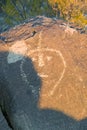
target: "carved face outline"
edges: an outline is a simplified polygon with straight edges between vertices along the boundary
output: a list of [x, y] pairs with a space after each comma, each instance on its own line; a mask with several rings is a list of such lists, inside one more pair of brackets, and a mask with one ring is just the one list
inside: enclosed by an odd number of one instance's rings
[[[47, 81], [48, 79], [49, 78], [50, 78], [50, 82], [52, 82], [54, 78], [55, 77], [52, 77], [57, 70], [59, 71], [58, 75], [56, 79], [53, 84], [54, 84], [49, 93], [51, 97], [51, 94], [52, 96], [56, 88], [60, 83], [64, 75], [66, 67], [66, 63], [62, 54], [59, 50], [46, 48], [45, 49], [43, 48], [41, 49], [37, 48], [39, 49], [30, 50], [28, 54], [28, 55], [32, 60], [34, 64], [39, 76], [42, 78], [43, 82]], [[52, 52], [58, 59], [58, 61], [62, 62], [60, 64], [63, 66], [61, 71], [58, 70], [58, 67], [57, 69], [53, 74], [52, 76], [51, 73], [47, 73], [47, 71], [52, 71], [50, 70], [49, 69], [50, 69], [49, 67], [51, 66], [49, 65], [50, 63], [50, 61], [52, 61], [54, 57], [52, 57]], [[57, 64], [53, 63], [54, 66], [53, 67], [57, 67]], [[47, 66], [48, 65], [48, 69], [46, 69], [45, 69]], [[49, 53], [51, 56], [47, 55]], [[49, 63], [47, 63], [47, 59], [48, 61]], [[55, 68], [53, 68], [54, 71]], [[44, 59], [46, 60], [43, 60]]]

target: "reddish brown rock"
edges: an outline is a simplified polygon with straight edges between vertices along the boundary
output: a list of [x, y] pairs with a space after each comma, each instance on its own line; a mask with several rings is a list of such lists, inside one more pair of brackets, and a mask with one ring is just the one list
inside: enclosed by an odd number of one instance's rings
[[12, 57], [14, 57], [14, 62], [15, 62], [21, 58], [17, 57], [11, 56], [10, 52], [12, 52], [26, 56], [32, 59], [35, 68], [38, 73], [39, 76], [41, 77], [42, 83], [40, 94], [40, 98], [38, 102], [38, 106], [41, 108], [49, 108], [63, 112], [67, 115], [79, 120], [83, 119], [87, 117], [87, 35], [83, 34], [80, 34], [75, 28], [71, 28], [65, 24], [63, 24], [63, 21], [49, 19], [42, 17], [39, 18], [35, 20], [32, 19], [32, 20], [25, 24], [9, 30], [9, 31], [2, 34], [0, 35], [7, 38], [5, 39], [6, 44], [2, 44], [5, 43], [1, 41], [0, 50], [3, 51], [9, 51], [10, 59], [8, 56], [8, 63], [13, 62], [11, 58]]

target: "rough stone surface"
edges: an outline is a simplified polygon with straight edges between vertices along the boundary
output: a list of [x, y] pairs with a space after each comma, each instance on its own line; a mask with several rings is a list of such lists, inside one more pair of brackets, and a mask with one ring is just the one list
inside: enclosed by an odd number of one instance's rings
[[[1, 82], [0, 90], [1, 94], [0, 95], [2, 112], [5, 111], [7, 119], [10, 125], [14, 130], [18, 130], [18, 128], [21, 130], [49, 130], [47, 129], [54, 130], [87, 130], [87, 34], [80, 34], [76, 28], [72, 28], [62, 21], [43, 17], [37, 17], [32, 19], [26, 23], [9, 30], [10, 31], [1, 34], [1, 37], [5, 37], [5, 40], [0, 42], [0, 84]], [[3, 102], [6, 102], [4, 108], [3, 107]]]

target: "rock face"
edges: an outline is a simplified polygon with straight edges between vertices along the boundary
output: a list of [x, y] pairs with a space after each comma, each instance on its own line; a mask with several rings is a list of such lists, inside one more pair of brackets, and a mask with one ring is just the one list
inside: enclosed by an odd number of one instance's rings
[[[15, 130], [30, 130], [28, 129], [35, 130], [83, 130], [87, 130], [87, 42], [86, 44], [87, 39], [87, 35], [79, 33], [77, 29], [67, 25], [64, 21], [58, 20], [42, 17], [37, 17], [28, 21], [28, 22], [9, 30], [9, 31], [4, 33], [0, 35], [2, 37], [0, 46], [0, 78], [0, 84], [1, 82], [0, 90], [1, 108], [8, 122], [10, 127]], [[5, 105], [2, 103], [5, 102]]]

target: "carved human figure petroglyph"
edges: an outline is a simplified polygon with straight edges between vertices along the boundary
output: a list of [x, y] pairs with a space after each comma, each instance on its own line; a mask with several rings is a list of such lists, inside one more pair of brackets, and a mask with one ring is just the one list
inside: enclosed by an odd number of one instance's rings
[[[57, 49], [50, 48], [44, 48], [42, 42], [42, 32], [40, 32], [39, 36], [39, 40], [37, 46], [37, 48], [33, 49], [32, 48], [32, 47], [27, 46], [26, 42], [24, 41], [18, 41], [10, 47], [9, 48], [9, 53], [7, 57], [7, 60], [9, 64], [14, 63], [18, 61], [20, 61], [20, 75], [22, 79], [32, 91], [32, 93], [36, 95], [35, 86], [31, 85], [29, 80], [28, 73], [27, 75], [25, 69], [26, 61], [26, 56], [30, 58], [34, 64], [35, 70], [36, 68], [37, 73], [41, 79], [42, 81], [42, 85], [40, 89], [39, 88], [40, 98], [39, 100], [42, 100], [41, 103], [44, 102], [44, 100], [45, 98], [50, 99], [50, 98], [52, 99], [55, 95], [57, 92], [57, 97], [56, 95], [55, 100], [59, 101], [59, 102], [61, 101], [66, 104], [67, 106], [70, 105], [71, 101], [72, 101], [72, 97], [70, 95], [71, 92], [73, 96], [74, 94], [74, 98], [76, 101], [76, 103], [79, 99], [80, 96], [80, 102], [82, 102], [82, 104], [87, 104], [87, 97], [83, 95], [84, 91], [85, 93], [86, 87], [84, 83], [84, 78], [83, 80], [82, 76], [81, 76], [76, 73], [73, 73], [78, 81], [81, 82], [83, 90], [80, 91], [80, 89], [78, 86], [79, 83], [76, 82], [74, 85], [76, 86], [71, 86], [70, 82], [67, 86], [60, 87], [62, 86], [62, 81], [63, 81], [67, 66], [66, 61], [61, 51]], [[84, 105], [84, 109], [77, 115], [82, 117], [85, 115], [86, 111], [87, 108]], [[49, 88], [45, 90], [50, 90], [46, 92], [47, 91], [42, 90], [40, 90], [44, 88]], [[53, 64], [53, 68], [51, 68], [50, 70], [50, 65], [52, 66]], [[79, 94], [80, 92], [83, 96], [83, 97]], [[56, 76], [56, 72], [58, 73]], [[77, 94], [77, 90], [79, 91]], [[51, 71], [53, 74], [52, 76]], [[43, 108], [43, 105], [41, 104], [39, 105], [42, 105]], [[54, 57], [56, 59], [54, 60]], [[52, 69], [54, 70], [52, 71], [51, 69]], [[58, 65], [59, 63], [59, 67]], [[64, 90], [64, 94], [63, 92]], [[63, 101], [64, 99], [64, 102]]]
[[[57, 57], [60, 57], [61, 61], [62, 65], [63, 63], [62, 73], [61, 71], [59, 75], [58, 81], [56, 81], [54, 85], [49, 91], [49, 96], [52, 96], [54, 93], [56, 89], [61, 82], [64, 76], [65, 72], [67, 65], [66, 67], [66, 62], [62, 54], [59, 50], [48, 48], [43, 48], [42, 45], [42, 30], [39, 35], [39, 39], [37, 48], [35, 49], [29, 50], [29, 48], [26, 44], [25, 41], [18, 41], [9, 48], [9, 53], [7, 59], [7, 60], [9, 64], [14, 63], [20, 60], [21, 60], [20, 68], [21, 74], [22, 79], [28, 84], [29, 84], [29, 81], [28, 81], [26, 73], [24, 71], [23, 66], [26, 61], [25, 57], [24, 56], [26, 55], [30, 57], [31, 57], [32, 61], [35, 62], [36, 62], [36, 63], [38, 67], [38, 68], [42, 68], [42, 71], [37, 73], [39, 74], [38, 75], [42, 78], [45, 79], [43, 78], [48, 78], [51, 76], [44, 71], [44, 66], [46, 69], [47, 65], [46, 63], [48, 62], [49, 65], [50, 63], [55, 58], [51, 55], [53, 54]], [[34, 54], [35, 56], [32, 55]], [[54, 62], [53, 64], [55, 64]]]
[[[47, 64], [51, 64], [50, 63], [54, 57], [53, 58], [52, 53], [56, 55], [58, 57], [60, 57], [61, 61], [61, 62], [63, 65], [62, 72], [58, 75], [60, 75], [58, 79], [52, 88], [52, 89], [49, 90], [49, 95], [47, 96], [52, 96], [54, 93], [56, 89], [61, 82], [64, 76], [65, 72], [67, 65], [66, 67], [66, 62], [62, 54], [59, 50], [48, 48], [43, 48], [41, 44], [42, 44], [42, 30], [39, 35], [39, 39], [38, 46], [36, 49], [27, 51], [28, 52], [27, 55], [32, 58], [32, 61], [35, 62], [36, 62], [36, 63], [38, 67], [38, 68], [42, 68], [42, 71], [37, 73], [39, 74], [38, 75], [42, 78], [44, 79], [44, 78], [46, 79], [50, 77], [50, 75], [46, 73], [44, 69], [47, 65], [45, 62], [50, 62]], [[21, 76], [22, 76], [24, 81], [28, 83], [28, 80], [26, 75], [23, 69], [24, 62], [26, 62], [24, 58], [21, 62], [20, 68], [21, 72]], [[50, 56], [49, 54], [50, 52]], [[50, 82], [52, 82], [51, 80]]]

